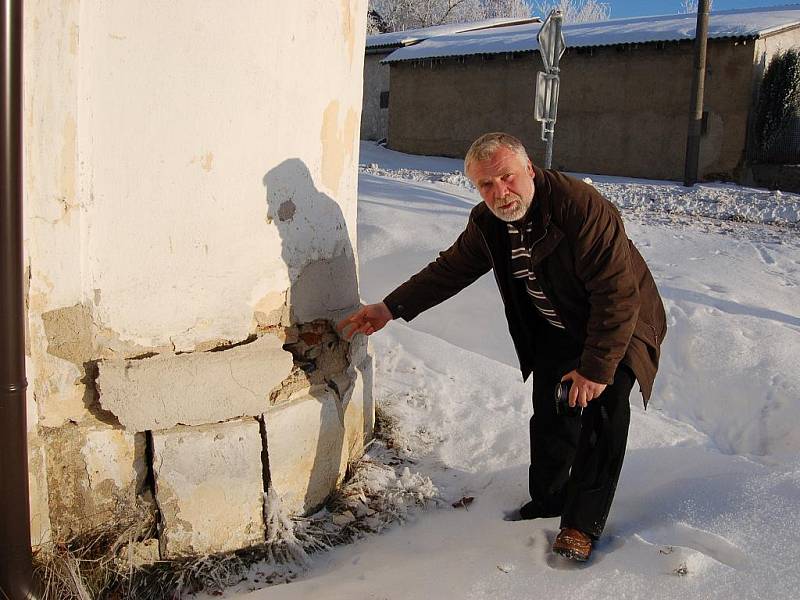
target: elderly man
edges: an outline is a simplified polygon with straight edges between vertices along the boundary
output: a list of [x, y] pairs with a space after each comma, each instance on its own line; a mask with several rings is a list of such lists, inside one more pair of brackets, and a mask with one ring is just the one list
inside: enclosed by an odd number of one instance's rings
[[[530, 431], [531, 463], [529, 474], [530, 501], [508, 517], [519, 519], [561, 516], [561, 527], [552, 551], [575, 560], [586, 561], [606, 522], [624, 457], [630, 416], [629, 393], [637, 379], [646, 405], [651, 393], [666, 325], [664, 309], [650, 270], [626, 234], [617, 209], [591, 186], [556, 171], [545, 171], [533, 166], [521, 142], [507, 133], [488, 133], [475, 141], [465, 157], [465, 171], [484, 201], [472, 210], [466, 228], [448, 250], [377, 304], [366, 305], [338, 325], [351, 336], [356, 333], [373, 334], [394, 318], [410, 319], [454, 295], [493, 268], [524, 380], [533, 372], [533, 414]], [[561, 382], [570, 382], [568, 405], [576, 410], [557, 411], [553, 392]]]

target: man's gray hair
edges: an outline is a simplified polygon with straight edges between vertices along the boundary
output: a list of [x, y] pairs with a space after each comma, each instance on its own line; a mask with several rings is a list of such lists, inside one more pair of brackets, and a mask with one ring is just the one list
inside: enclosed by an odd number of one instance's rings
[[491, 132], [483, 135], [474, 141], [467, 152], [464, 161], [464, 171], [468, 176], [469, 168], [473, 162], [480, 162], [488, 159], [502, 146], [506, 147], [514, 152], [526, 163], [529, 159], [525, 147], [519, 139], [505, 132]]

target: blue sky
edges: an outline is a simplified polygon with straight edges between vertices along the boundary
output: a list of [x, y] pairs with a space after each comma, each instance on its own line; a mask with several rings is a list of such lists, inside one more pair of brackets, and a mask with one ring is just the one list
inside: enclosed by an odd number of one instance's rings
[[[669, 14], [676, 13], [681, 5], [681, 0], [605, 0], [611, 7], [611, 18], [617, 18], [646, 15]], [[713, 0], [713, 11], [790, 4], [793, 2], [777, 0]]]

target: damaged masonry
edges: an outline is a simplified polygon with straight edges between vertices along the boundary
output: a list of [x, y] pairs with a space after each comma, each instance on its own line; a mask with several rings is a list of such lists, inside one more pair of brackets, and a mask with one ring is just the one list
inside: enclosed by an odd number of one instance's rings
[[372, 434], [373, 410], [370, 393], [364, 393], [364, 371], [370, 368], [364, 339], [351, 344], [339, 338], [329, 321], [318, 320], [294, 326], [261, 327], [258, 335], [242, 343], [195, 352], [98, 361], [96, 385], [99, 407], [120, 426], [101, 423], [77, 426], [71, 423], [45, 433], [50, 489], [59, 492], [50, 496], [52, 529], [62, 535], [70, 535], [120, 513], [121, 508], [148, 505], [159, 530], [158, 554], [151, 552], [152, 560], [232, 551], [264, 543], [264, 492], [277, 495], [288, 514], [305, 514], [318, 508], [343, 478], [349, 461], [356, 459]]
[[[24, 276], [17, 286], [24, 301], [25, 348], [16, 353], [29, 383], [21, 411], [26, 417], [27, 465], [30, 514], [30, 541], [37, 556], [106, 525], [139, 520], [150, 533], [132, 551], [139, 563], [240, 551], [269, 540], [265, 504], [299, 518], [318, 509], [342, 482], [348, 465], [362, 456], [373, 435], [372, 365], [365, 339], [349, 343], [338, 336], [333, 324], [359, 303], [356, 243], [358, 131], [365, 19], [360, 0], [326, 4], [301, 0], [283, 8], [279, 20], [269, 6], [256, 3], [223, 10], [184, 0], [142, 8], [139, 2], [124, 0], [114, 3], [72, 2], [25, 4], [22, 109], [24, 163], [22, 243]], [[252, 51], [265, 42], [269, 51]]]

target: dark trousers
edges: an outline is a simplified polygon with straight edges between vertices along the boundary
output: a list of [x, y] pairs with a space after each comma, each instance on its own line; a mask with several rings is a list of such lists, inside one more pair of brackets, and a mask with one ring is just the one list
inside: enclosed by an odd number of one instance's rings
[[[543, 514], [561, 515], [561, 527], [577, 528], [595, 538], [600, 536], [604, 528], [616, 488], [625, 453], [630, 416], [629, 396], [635, 379], [631, 370], [626, 365], [620, 365], [611, 384], [578, 415], [573, 417], [556, 415], [554, 391], [562, 376], [578, 366], [579, 348], [562, 331], [548, 332], [548, 345], [538, 345], [543, 351], [534, 369], [533, 392], [534, 415], [530, 425], [531, 449], [531, 466], [529, 472], [529, 488], [532, 499], [541, 509]], [[550, 348], [545, 356], [544, 347]]]

